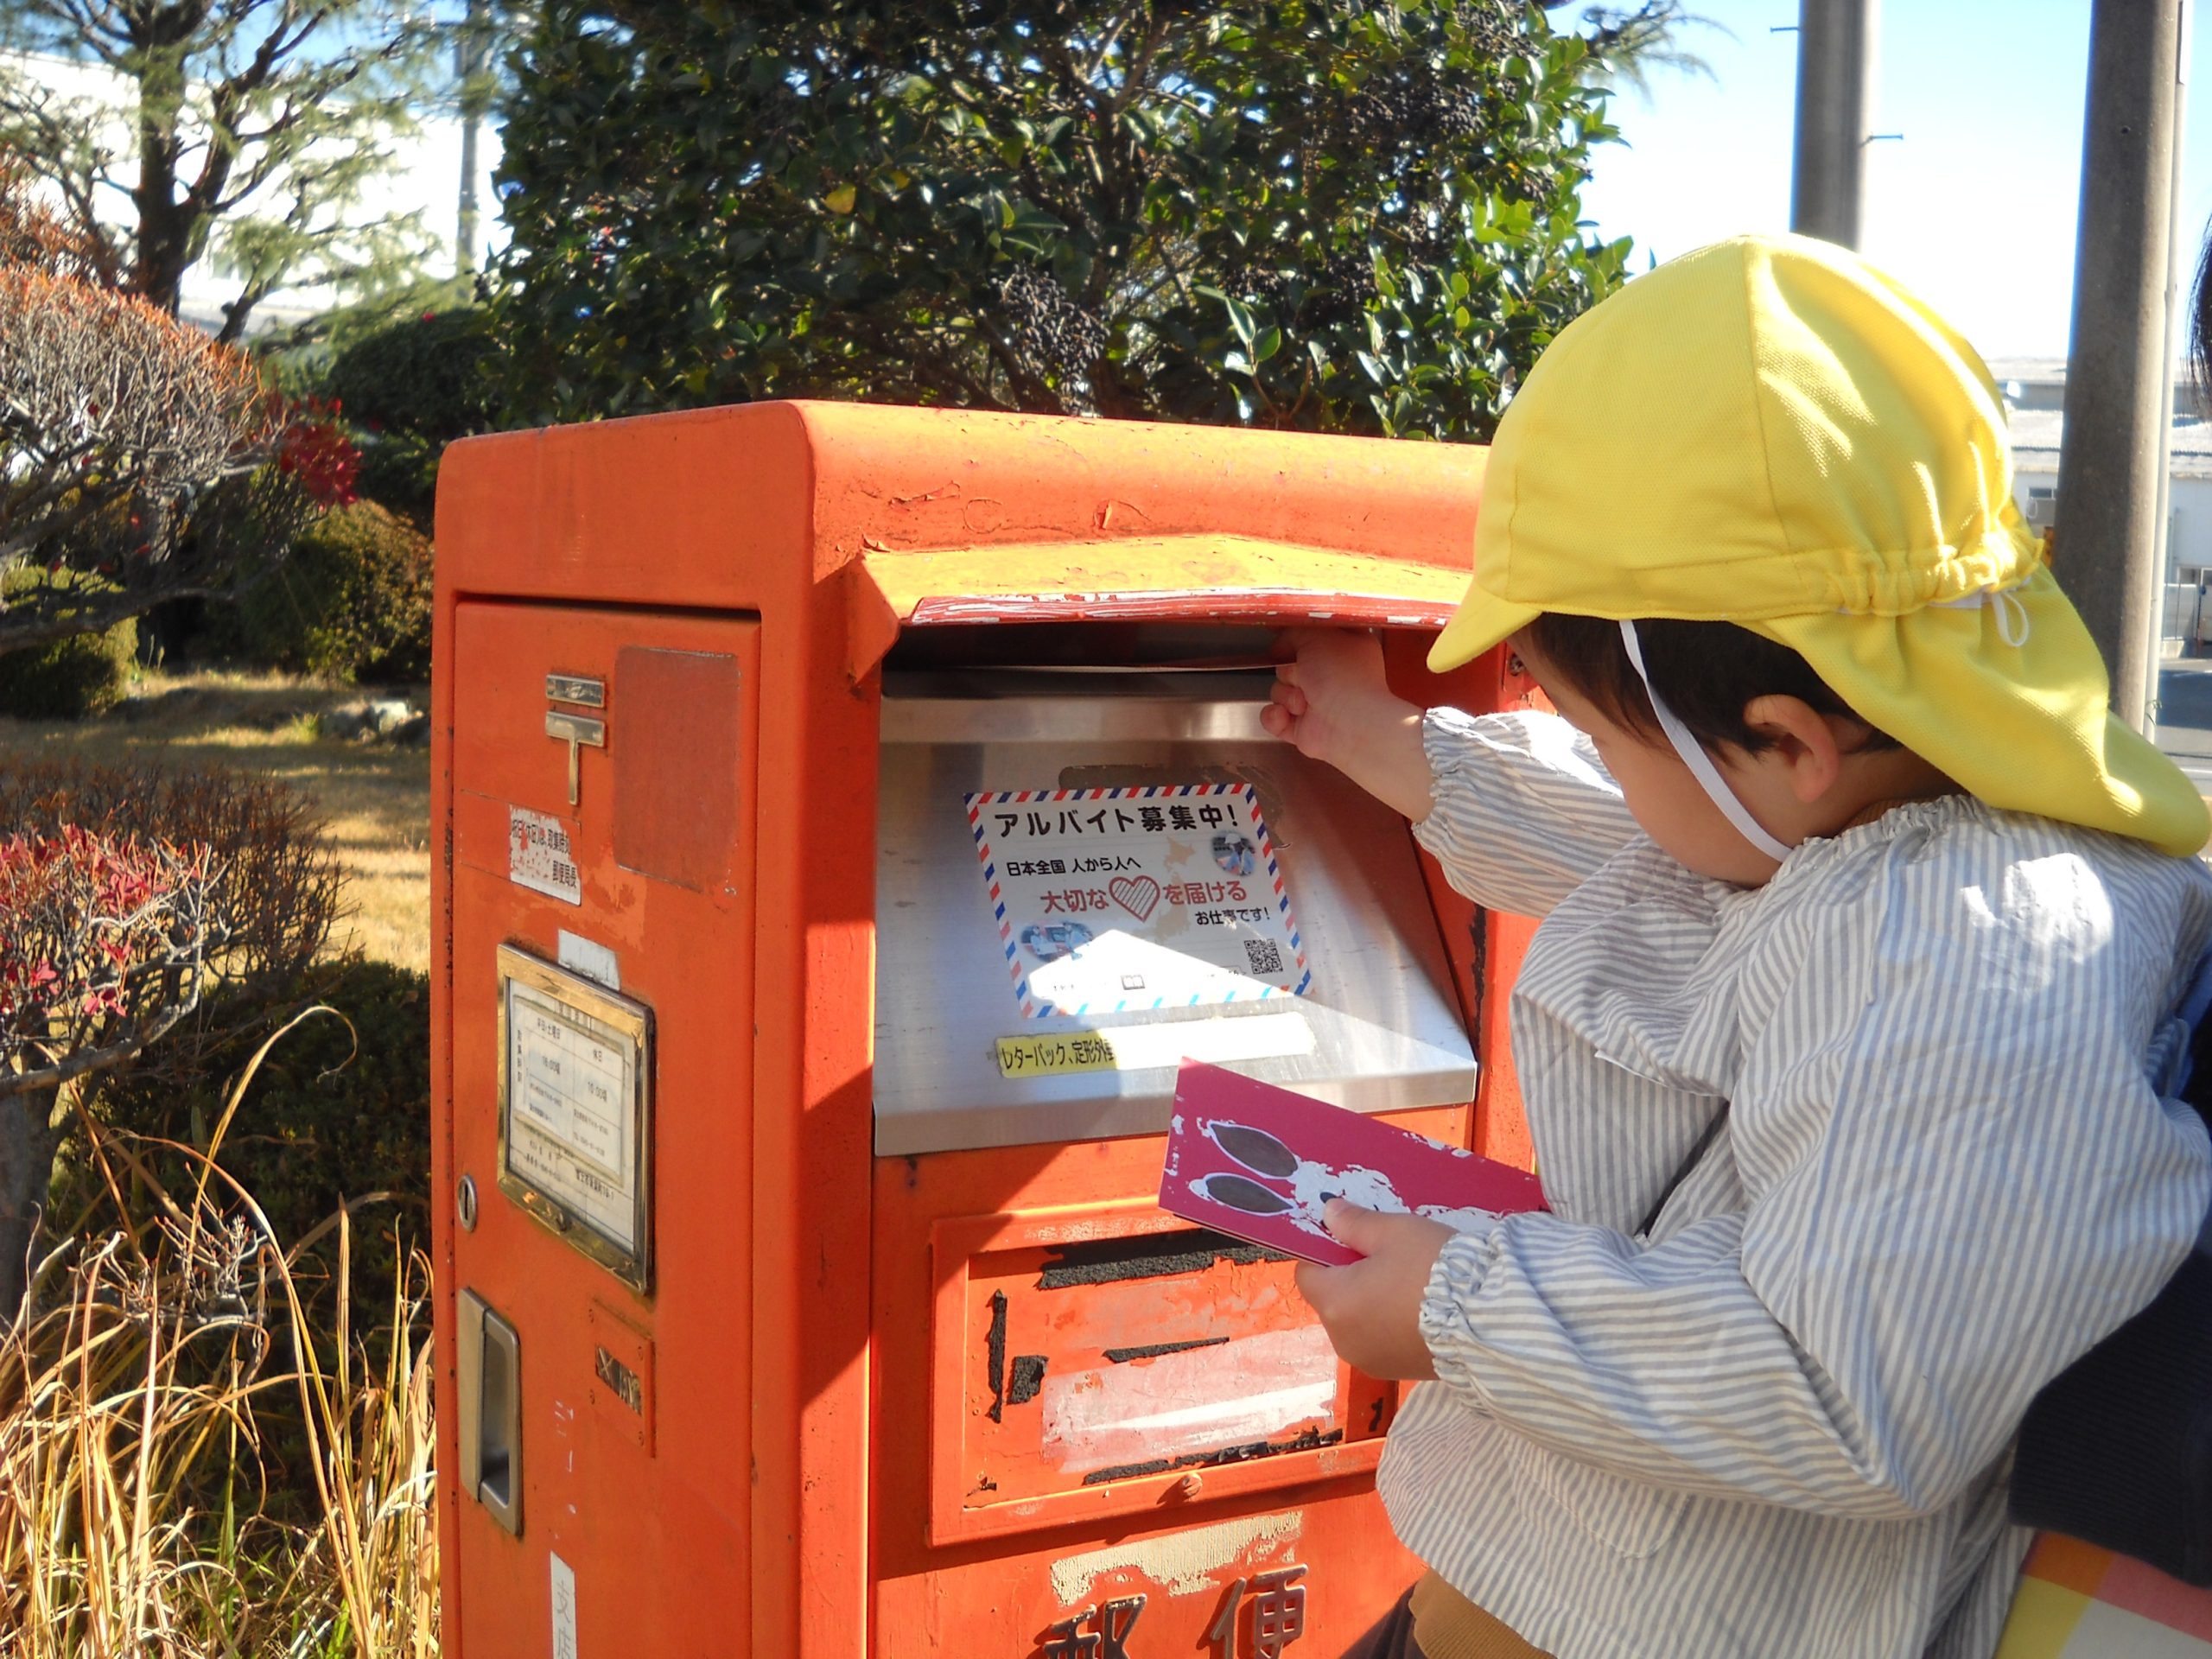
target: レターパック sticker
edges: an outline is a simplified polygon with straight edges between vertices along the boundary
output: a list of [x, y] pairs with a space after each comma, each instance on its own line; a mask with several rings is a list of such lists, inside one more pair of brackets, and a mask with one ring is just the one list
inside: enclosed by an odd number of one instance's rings
[[1084, 790], [1038, 790], [968, 794], [964, 802], [1002, 949], [1024, 1015], [1077, 1015], [1261, 1001], [1304, 994], [1313, 977], [1283, 878], [1255, 791], [1248, 784], [1212, 784]]
[[1310, 1055], [1317, 1046], [1312, 1028], [1300, 1012], [1235, 1014], [1217, 1013], [1199, 1019], [1122, 1026], [1107, 1029], [1001, 1036], [995, 1041], [995, 1058], [1001, 1076], [1012, 1079], [1104, 1071], [1127, 1071], [1175, 1067], [1187, 1058], [1217, 1063]]

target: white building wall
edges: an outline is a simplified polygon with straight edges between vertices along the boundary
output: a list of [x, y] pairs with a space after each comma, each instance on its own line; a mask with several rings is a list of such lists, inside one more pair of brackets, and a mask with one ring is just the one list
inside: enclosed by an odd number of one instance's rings
[[2174, 476], [2170, 482], [2169, 583], [2164, 633], [2167, 655], [2202, 655], [2212, 646], [2212, 476]]
[[[2212, 475], [2199, 475], [2193, 471], [2171, 478], [2168, 535], [2168, 578], [2163, 631], [2164, 652], [2168, 655], [2212, 654]], [[2033, 529], [2049, 527], [2056, 490], [2056, 470], [2043, 455], [2024, 456], [2015, 474], [2015, 501]]]

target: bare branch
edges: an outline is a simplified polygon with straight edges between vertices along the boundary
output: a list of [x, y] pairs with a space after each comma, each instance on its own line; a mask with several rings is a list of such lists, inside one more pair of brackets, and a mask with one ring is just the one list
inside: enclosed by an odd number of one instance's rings
[[195, 980], [195, 988], [189, 1000], [163, 1006], [129, 1036], [104, 1046], [78, 1049], [65, 1060], [45, 1067], [0, 1076], [0, 1098], [58, 1087], [91, 1074], [112, 1070], [137, 1058], [200, 1006]]

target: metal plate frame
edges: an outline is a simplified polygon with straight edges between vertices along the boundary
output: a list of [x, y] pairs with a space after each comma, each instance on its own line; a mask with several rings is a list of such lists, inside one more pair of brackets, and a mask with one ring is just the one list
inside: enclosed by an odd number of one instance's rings
[[[540, 1224], [642, 1294], [650, 1294], [652, 1281], [652, 1014], [649, 1007], [509, 944], [498, 949], [496, 978], [498, 1033], [498, 1185], [502, 1192]], [[509, 1168], [512, 1065], [512, 986], [526, 985], [607, 1026], [633, 1046], [631, 1111], [635, 1138], [632, 1154], [637, 1177], [632, 1249], [602, 1234], [561, 1200]]]

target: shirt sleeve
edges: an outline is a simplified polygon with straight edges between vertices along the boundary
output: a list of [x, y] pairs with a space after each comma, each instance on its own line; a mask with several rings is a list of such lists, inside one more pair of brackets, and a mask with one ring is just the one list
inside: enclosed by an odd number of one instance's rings
[[1799, 967], [1745, 1063], [1726, 1139], [1753, 1200], [1745, 1210], [1692, 1221], [1647, 1247], [1615, 1230], [1540, 1214], [1509, 1217], [1489, 1236], [1448, 1242], [1430, 1279], [1421, 1316], [1441, 1384], [1555, 1452], [1629, 1478], [1696, 1492], [1869, 1518], [1929, 1513], [1961, 1496], [2003, 1453], [2036, 1391], [2153, 1296], [2196, 1237], [2212, 1181], [2203, 1128], [2186, 1105], [2160, 1100], [2143, 1069], [2175, 980], [2176, 925], [2142, 906], [2123, 919], [2078, 858], [1977, 873], [1909, 867], [1835, 909], [1853, 923], [1782, 943]]
[[1586, 736], [1558, 716], [1531, 710], [1476, 716], [1450, 708], [1430, 710], [1423, 722], [1423, 742], [1433, 779], [1432, 810], [1414, 829], [1419, 843], [1437, 858], [1452, 887], [1489, 908], [1541, 918], [1639, 833], [1618, 791]]

